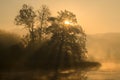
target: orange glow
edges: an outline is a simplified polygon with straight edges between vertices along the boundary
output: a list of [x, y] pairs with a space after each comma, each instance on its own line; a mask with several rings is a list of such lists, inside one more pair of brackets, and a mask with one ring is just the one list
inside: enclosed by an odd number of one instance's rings
[[112, 70], [116, 69], [116, 65], [117, 67], [116, 63], [112, 63], [108, 62], [110, 63], [102, 63], [103, 66], [100, 68], [103, 70]]
[[63, 23], [69, 25], [71, 23], [67, 20]]

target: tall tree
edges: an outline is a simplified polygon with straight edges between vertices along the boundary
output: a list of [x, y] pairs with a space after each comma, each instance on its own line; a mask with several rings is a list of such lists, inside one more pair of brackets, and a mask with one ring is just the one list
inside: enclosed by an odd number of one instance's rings
[[[21, 7], [23, 8], [19, 10], [19, 14], [16, 16], [15, 21], [16, 25], [24, 25], [26, 29], [27, 29], [29, 33], [29, 37], [31, 37], [27, 40], [29, 40], [28, 43], [30, 44], [34, 43], [35, 37], [34, 30], [35, 32], [34, 27], [34, 22], [35, 24], [34, 20], [36, 16], [36, 15], [32, 7], [26, 4], [25, 4]], [[28, 36], [27, 34], [26, 38]]]
[[71, 68], [75, 67], [79, 64], [80, 64], [81, 61], [84, 61], [86, 56], [85, 55], [87, 51], [86, 48], [85, 43], [86, 45], [86, 35], [83, 30], [82, 27], [77, 24], [77, 20], [75, 15], [71, 12], [66, 10], [64, 11], [62, 11], [58, 12], [58, 16], [56, 18], [52, 17], [48, 20], [51, 20], [51, 26], [50, 26], [47, 28], [48, 32], [52, 34], [51, 39], [49, 44], [52, 48], [50, 49], [52, 49], [50, 53], [54, 55], [52, 56], [56, 56], [50, 60], [54, 59], [53, 60], [53, 61], [55, 64], [55, 70], [56, 72], [55, 79], [56, 77], [59, 72], [58, 70], [61, 68], [63, 69], [66, 68]]
[[40, 41], [42, 41], [43, 37], [43, 34], [45, 36], [46, 29], [48, 25], [48, 18], [49, 18], [51, 14], [49, 9], [46, 5], [42, 5], [40, 9], [38, 11], [38, 20], [39, 20], [38, 33], [39, 35], [38, 36]]

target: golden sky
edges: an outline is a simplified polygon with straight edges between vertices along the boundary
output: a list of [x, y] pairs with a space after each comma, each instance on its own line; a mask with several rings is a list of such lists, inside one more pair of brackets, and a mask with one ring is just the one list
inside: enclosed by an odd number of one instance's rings
[[37, 10], [43, 4], [44, 4], [48, 5], [52, 13], [52, 14], [56, 16], [57, 12], [58, 11], [67, 9], [66, 10], [73, 12], [77, 16], [79, 24], [81, 25], [87, 34], [105, 33], [110, 32], [120, 32], [120, 0], [0, 0], [0, 29], [9, 30], [15, 32], [21, 31], [20, 27], [15, 25], [14, 23], [14, 19], [16, 15], [17, 15], [19, 10], [22, 6], [24, 3], [28, 4], [32, 6]]

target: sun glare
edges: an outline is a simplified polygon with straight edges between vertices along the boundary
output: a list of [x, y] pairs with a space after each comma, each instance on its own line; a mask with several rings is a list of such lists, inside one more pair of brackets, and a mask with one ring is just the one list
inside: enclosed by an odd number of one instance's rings
[[64, 23], [68, 25], [70, 24], [70, 22], [66, 20]]

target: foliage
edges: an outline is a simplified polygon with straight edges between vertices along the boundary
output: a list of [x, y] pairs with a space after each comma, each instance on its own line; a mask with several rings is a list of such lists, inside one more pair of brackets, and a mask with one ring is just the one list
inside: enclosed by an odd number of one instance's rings
[[[24, 55], [19, 59], [18, 63], [21, 67], [21, 65], [30, 67], [34, 69], [37, 67], [37, 68], [45, 70], [46, 69], [53, 69], [57, 72], [60, 69], [66, 69], [79, 67], [83, 65], [82, 62], [84, 63], [86, 60], [87, 51], [86, 46], [86, 35], [84, 31], [81, 26], [77, 23], [77, 20], [76, 15], [71, 12], [66, 10], [62, 11], [59, 11], [57, 17], [51, 17], [51, 14], [49, 8], [45, 5], [41, 6], [41, 7], [36, 13], [31, 6], [24, 4], [22, 8], [19, 12], [15, 19], [16, 25], [24, 25], [24, 27], [28, 30], [28, 34], [24, 35], [23, 39], [24, 47], [22, 44], [22, 47], [19, 47], [19, 44], [16, 44], [10, 47], [9, 49], [11, 53], [23, 53]], [[19, 50], [14, 52], [13, 49]], [[67, 24], [65, 23], [67, 20]]]
[[[50, 17], [49, 20], [51, 23], [51, 25], [46, 28], [46, 35], [49, 35], [50, 37], [50, 39], [43, 43], [39, 49], [30, 59], [32, 63], [31, 64], [30, 62], [31, 66], [38, 67], [44, 69], [55, 69], [57, 71], [58, 69], [62, 69], [75, 68], [76, 66], [80, 66], [81, 65], [77, 65], [81, 63], [81, 62], [86, 60], [86, 52], [87, 54], [86, 45], [86, 35], [81, 27], [77, 24], [77, 20], [74, 25], [69, 24], [69, 25], [64, 23], [64, 21], [70, 19], [68, 18], [72, 17], [71, 20], [76, 20], [75, 15], [71, 12], [64, 10], [66, 11], [62, 11], [61, 10], [62, 14], [58, 14], [58, 16], [59, 17]], [[61, 19], [65, 18], [64, 19], [63, 21], [62, 19], [61, 21], [59, 16], [63, 16], [62, 17]], [[67, 14], [67, 18], [66, 16]], [[71, 14], [68, 14], [69, 13]]]
[[39, 23], [38, 27], [39, 25], [38, 30], [38, 36], [41, 42], [42, 38], [46, 37], [44, 36], [46, 31], [46, 27], [48, 26], [48, 18], [49, 18], [51, 14], [49, 9], [46, 5], [42, 5], [40, 9], [38, 11], [38, 17]]
[[[66, 11], [63, 11], [59, 12], [58, 16], [54, 22], [55, 23], [50, 24], [52, 25], [48, 27], [47, 30], [50, 35], [50, 33], [52, 34], [51, 39], [51, 45], [55, 43], [56, 43], [55, 45], [59, 46], [55, 48], [62, 49], [59, 51], [58, 52], [62, 51], [62, 52], [58, 54], [64, 53], [62, 54], [66, 54], [70, 56], [74, 57], [74, 59], [79, 59], [75, 61], [83, 60], [81, 59], [85, 58], [85, 53], [87, 52], [85, 44], [86, 44], [86, 35], [81, 27], [81, 26], [78, 25], [76, 20], [77, 20], [75, 16], [72, 12], [68, 11], [64, 10]], [[71, 24], [68, 25], [64, 23], [65, 20], [69, 20], [73, 22], [74, 24], [75, 25]]]
[[[33, 9], [31, 6], [24, 4], [22, 8], [21, 10], [20, 8], [19, 14], [16, 16], [15, 21], [16, 25], [22, 25], [27, 29], [28, 33], [22, 38], [22, 42], [16, 41], [17, 40], [16, 37], [10, 35], [8, 40], [8, 36], [5, 38], [0, 36], [0, 71], [4, 70], [27, 70], [38, 69], [44, 72], [51, 73], [51, 74], [47, 75], [50, 79], [51, 80], [57, 80], [59, 77], [60, 79], [59, 74], [61, 75], [61, 72], [68, 71], [68, 74], [72, 69], [72, 73], [74, 72], [78, 72], [74, 69], [82, 69], [80, 70], [87, 68], [93, 68], [94, 66], [98, 67], [102, 66], [97, 62], [91, 62], [86, 60], [87, 49], [86, 48], [86, 35], [84, 31], [81, 26], [77, 23], [76, 15], [71, 12], [66, 10], [58, 12], [58, 16], [56, 17], [51, 17], [51, 14], [49, 8], [45, 5], [41, 6], [41, 8], [42, 9], [38, 10], [38, 16], [37, 14]], [[4, 40], [7, 39], [5, 43], [9, 40], [7, 48], [6, 46], [2, 41]], [[81, 78], [79, 79], [86, 79], [86, 78], [80, 75]], [[17, 76], [16, 80], [18, 78]], [[67, 79], [66, 75], [65, 76]]]
[[58, 12], [57, 21], [58, 19], [59, 23], [64, 24], [64, 21], [67, 20], [72, 23], [75, 24], [77, 23], [76, 15], [69, 11], [66, 10], [62, 11], [62, 10]]
[[32, 44], [30, 43], [34, 43], [35, 37], [35, 35], [34, 30], [35, 32], [34, 26], [34, 22], [35, 24], [34, 20], [36, 16], [35, 12], [34, 12], [32, 7], [26, 4], [24, 4], [22, 8], [21, 10], [20, 8], [19, 14], [16, 16], [15, 21], [16, 25], [24, 25], [26, 29], [27, 29], [29, 33], [28, 33], [30, 41], [29, 39], [28, 43]]
[[[60, 66], [68, 66], [68, 67], [72, 66], [76, 64], [79, 64], [79, 62], [84, 61], [86, 58], [86, 52], [87, 54], [86, 45], [86, 35], [82, 28], [77, 22], [76, 15], [71, 12], [66, 10], [58, 12], [58, 16], [56, 17], [50, 17], [50, 13], [51, 14], [49, 9], [46, 5], [42, 5], [40, 10], [38, 10], [38, 14], [37, 16], [35, 12], [31, 7], [25, 4], [24, 4], [22, 9], [20, 9], [19, 15], [15, 18], [16, 24], [19, 25], [25, 25], [25, 27], [29, 30], [29, 34], [26, 35], [25, 38], [24, 42], [27, 44], [32, 44], [35, 46], [36, 44], [34, 44], [36, 39], [37, 42], [38, 40], [37, 44], [42, 44], [40, 45], [42, 46], [38, 49], [42, 49], [45, 50], [45, 51], [40, 50], [38, 51], [42, 54], [40, 55], [43, 56], [43, 54], [47, 54], [51, 56], [45, 57], [45, 58], [47, 62], [47, 58], [53, 58], [53, 62], [52, 61], [50, 62], [55, 64], [53, 65], [57, 67]], [[69, 23], [70, 24], [65, 24], [65, 21], [68, 21]], [[47, 44], [45, 48], [44, 41], [46, 45]], [[48, 49], [48, 51], [46, 51], [46, 49], [47, 47]], [[54, 60], [55, 57], [56, 63]], [[41, 48], [44, 47], [45, 49]], [[50, 37], [49, 38], [49, 39], [46, 38]], [[45, 42], [46, 40], [47, 42], [47, 43]], [[45, 61], [43, 60], [42, 60], [43, 62]], [[34, 19], [36, 18], [37, 20]], [[26, 45], [28, 46], [30, 45]], [[48, 24], [49, 23], [51, 24]], [[36, 27], [38, 28], [35, 28]]]
[[27, 47], [32, 46], [32, 48], [35, 44], [37, 42], [41, 43], [43, 41], [41, 40], [45, 38], [45, 34], [46, 28], [48, 25], [48, 20], [47, 22], [49, 15], [50, 17], [50, 13], [51, 14], [49, 9], [46, 5], [42, 5], [40, 9], [36, 12], [34, 11], [32, 7], [26, 4], [24, 4], [22, 8], [22, 9], [19, 10], [19, 14], [16, 16], [15, 21], [16, 25], [24, 25], [27, 30], [29, 33], [28, 32], [25, 36], [24, 34], [23, 41], [24, 43]]

